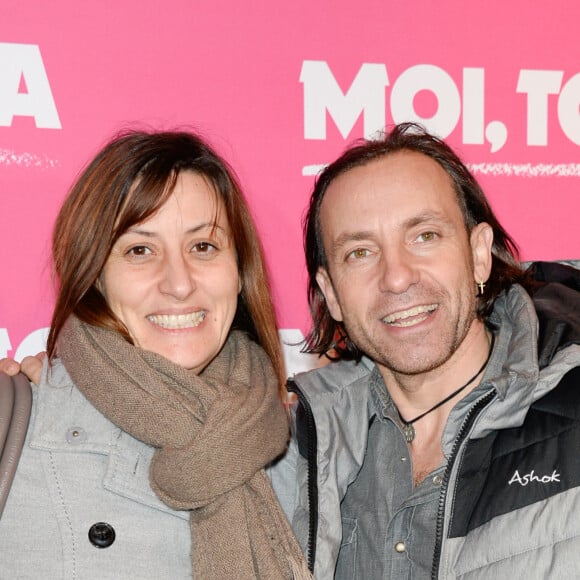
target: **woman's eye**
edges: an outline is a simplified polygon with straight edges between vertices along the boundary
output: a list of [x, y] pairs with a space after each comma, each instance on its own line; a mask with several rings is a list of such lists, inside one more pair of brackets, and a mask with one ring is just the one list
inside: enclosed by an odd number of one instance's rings
[[151, 251], [148, 247], [144, 246], [134, 246], [127, 251], [127, 254], [134, 256], [144, 256], [151, 253]]
[[192, 248], [194, 252], [202, 254], [206, 254], [216, 250], [217, 249], [215, 245], [209, 242], [203, 241], [205, 242], [199, 242], [195, 244]]

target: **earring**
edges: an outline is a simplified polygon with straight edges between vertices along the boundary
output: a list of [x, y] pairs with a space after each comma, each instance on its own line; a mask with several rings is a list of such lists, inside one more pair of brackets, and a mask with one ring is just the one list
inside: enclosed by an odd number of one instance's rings
[[486, 284], [482, 281], [480, 281], [476, 284], [478, 288], [478, 296], [482, 296], [484, 293]]

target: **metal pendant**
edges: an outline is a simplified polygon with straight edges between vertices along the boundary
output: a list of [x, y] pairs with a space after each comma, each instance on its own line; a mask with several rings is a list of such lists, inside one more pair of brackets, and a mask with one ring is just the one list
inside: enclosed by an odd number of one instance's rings
[[409, 423], [404, 423], [402, 426], [402, 430], [406, 440], [406, 442], [410, 444], [414, 439], [416, 434], [413, 425]]

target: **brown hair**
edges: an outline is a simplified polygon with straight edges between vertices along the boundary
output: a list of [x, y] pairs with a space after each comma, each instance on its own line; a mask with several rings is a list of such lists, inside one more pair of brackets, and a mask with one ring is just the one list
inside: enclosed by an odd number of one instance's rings
[[73, 314], [86, 323], [115, 330], [131, 341], [128, 331], [111, 310], [98, 287], [98, 279], [116, 240], [129, 228], [153, 215], [165, 202], [172, 191], [179, 173], [188, 169], [205, 177], [223, 203], [236, 252], [242, 287], [232, 328], [244, 330], [263, 347], [271, 359], [282, 385], [285, 378], [282, 354], [263, 251], [249, 210], [233, 170], [204, 140], [191, 132], [129, 132], [116, 137], [103, 148], [86, 168], [73, 186], [58, 215], [53, 232], [53, 261], [58, 290], [47, 346], [49, 358], [55, 357], [58, 336], [67, 318]]
[[440, 139], [430, 134], [422, 127], [413, 123], [401, 123], [377, 140], [361, 140], [348, 149], [335, 161], [326, 167], [316, 180], [304, 223], [304, 242], [308, 275], [308, 297], [313, 326], [306, 339], [305, 353], [328, 354], [331, 350], [338, 358], [357, 359], [363, 354], [349, 339], [343, 324], [334, 320], [330, 314], [324, 296], [315, 278], [319, 268], [327, 268], [327, 259], [322, 239], [320, 219], [320, 208], [327, 189], [336, 178], [354, 168], [400, 151], [413, 151], [428, 156], [440, 165], [450, 177], [463, 216], [466, 229], [469, 234], [478, 223], [486, 222], [492, 227], [494, 238], [492, 250], [492, 270], [483, 295], [478, 298], [478, 317], [483, 320], [491, 313], [495, 300], [500, 293], [516, 283], [528, 284], [528, 276], [519, 266], [517, 245], [498, 221], [477, 181], [450, 147]]

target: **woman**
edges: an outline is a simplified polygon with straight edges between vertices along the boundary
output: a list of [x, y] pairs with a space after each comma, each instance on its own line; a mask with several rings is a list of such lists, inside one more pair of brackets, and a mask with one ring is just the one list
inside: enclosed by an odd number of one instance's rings
[[34, 392], [34, 405], [26, 442], [0, 524], [0, 576], [24, 578], [160, 578], [299, 578], [308, 576], [300, 551], [262, 469], [285, 450], [289, 428], [277, 390], [283, 379], [282, 357], [261, 249], [249, 212], [231, 170], [200, 137], [185, 132], [148, 134], [135, 132], [114, 139], [94, 158], [73, 187], [58, 216], [53, 235], [53, 258], [58, 291], [40, 386]]

